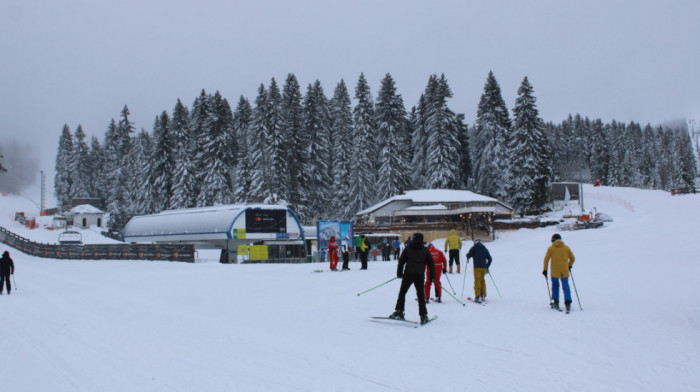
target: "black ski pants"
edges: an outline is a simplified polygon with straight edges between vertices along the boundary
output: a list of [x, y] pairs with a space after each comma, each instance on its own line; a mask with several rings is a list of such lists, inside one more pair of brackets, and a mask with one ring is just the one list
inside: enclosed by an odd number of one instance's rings
[[422, 275], [405, 274], [402, 279], [400, 290], [396, 305], [395, 310], [405, 311], [405, 297], [411, 285], [414, 285], [417, 293], [419, 309], [419, 315], [427, 315], [427, 310], [425, 301], [424, 286], [424, 276]]
[[347, 252], [343, 252], [342, 255], [343, 260], [342, 269], [345, 270], [349, 269], [349, 253]]
[[360, 253], [361, 269], [366, 270], [368, 265], [368, 260], [369, 250], [367, 250], [365, 251]]
[[460, 250], [458, 249], [450, 249], [449, 252], [449, 266], [452, 267], [455, 261], [456, 265], [460, 265], [459, 254]]
[[10, 277], [11, 273], [0, 273], [0, 295], [3, 291], [3, 286], [5, 286], [7, 290], [7, 293], [10, 294], [12, 288], [11, 286]]

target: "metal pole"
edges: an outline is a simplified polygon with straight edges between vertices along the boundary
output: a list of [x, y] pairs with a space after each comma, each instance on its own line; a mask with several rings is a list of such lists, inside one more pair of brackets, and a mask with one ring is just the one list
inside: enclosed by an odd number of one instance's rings
[[577, 300], [579, 304], [580, 310], [582, 310], [582, 308], [579, 296], [577, 292], [577, 291], [573, 275], [572, 271], [570, 269], [570, 274], [572, 279], [572, 283], [574, 287], [577, 298]]
[[373, 290], [390, 282], [396, 279], [398, 279], [398, 277], [395, 277], [391, 279], [390, 280], [376, 286], [362, 292], [357, 294], [359, 296], [363, 294]]
[[502, 297], [500, 291], [498, 289], [497, 284], [496, 286], [495, 281], [492, 276], [490, 272], [491, 271], [487, 271], [499, 295], [500, 299], [502, 299]]
[[450, 295], [454, 299], [459, 303], [463, 305], [464, 306], [466, 306], [466, 304], [462, 302], [453, 295], [440, 284], [441, 283], [436, 282], [435, 281], [436, 285], [438, 285]]

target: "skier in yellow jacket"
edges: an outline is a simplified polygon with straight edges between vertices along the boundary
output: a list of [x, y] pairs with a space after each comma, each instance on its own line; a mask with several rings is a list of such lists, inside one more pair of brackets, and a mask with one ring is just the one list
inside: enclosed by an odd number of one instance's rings
[[456, 264], [456, 270], [459, 275], [460, 271], [460, 265], [459, 254], [462, 244], [460, 237], [456, 234], [456, 230], [452, 229], [449, 236], [446, 239], [444, 249], [445, 253], [449, 251], [449, 273], [452, 273], [453, 260]]
[[574, 263], [575, 258], [570, 248], [564, 244], [559, 234], [555, 233], [552, 237], [552, 244], [548, 249], [544, 258], [543, 276], [547, 277], [548, 267], [551, 259], [552, 300], [551, 307], [559, 310], [559, 281], [561, 280], [562, 288], [564, 292], [566, 310], [569, 312], [572, 300], [569, 283], [568, 284], [569, 273]]

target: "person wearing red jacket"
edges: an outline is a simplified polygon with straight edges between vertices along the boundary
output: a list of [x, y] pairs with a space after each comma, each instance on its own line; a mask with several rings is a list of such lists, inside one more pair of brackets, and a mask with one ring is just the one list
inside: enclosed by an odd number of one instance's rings
[[330, 264], [330, 268], [333, 272], [337, 269], [338, 259], [338, 244], [334, 236], [331, 236], [330, 240], [328, 243], [328, 249]]
[[[442, 287], [441, 286], [440, 279], [442, 271], [447, 269], [447, 261], [443, 252], [436, 248], [435, 248], [431, 242], [428, 246], [428, 249], [434, 261], [435, 269], [435, 285], [436, 301], [441, 302]], [[425, 293], [426, 303], [430, 302], [429, 301], [430, 295], [431, 281], [426, 279], [425, 286]]]

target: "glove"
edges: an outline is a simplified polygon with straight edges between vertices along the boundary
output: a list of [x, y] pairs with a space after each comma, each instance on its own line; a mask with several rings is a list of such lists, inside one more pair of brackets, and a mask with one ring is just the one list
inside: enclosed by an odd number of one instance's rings
[[435, 279], [431, 279], [431, 281], [430, 279], [431, 283], [435, 284], [433, 283], [435, 283]]
[[569, 271], [571, 271], [572, 267], [573, 266], [569, 266]]
[[545, 270], [542, 272], [543, 276], [547, 277], [547, 270]]
[[397, 273], [397, 277], [400, 278], [404, 277], [403, 276], [403, 274], [401, 273]]

